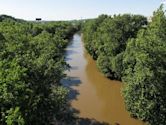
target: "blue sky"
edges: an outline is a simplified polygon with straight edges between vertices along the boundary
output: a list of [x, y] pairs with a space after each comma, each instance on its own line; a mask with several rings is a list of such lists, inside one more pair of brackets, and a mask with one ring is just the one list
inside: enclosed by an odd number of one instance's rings
[[109, 14], [107, 15], [120, 14], [126, 13], [141, 14], [147, 16], [151, 16], [154, 10], [156, 10], [164, 0], [0, 0], [0, 14], [5, 14], [24, 19], [29, 20], [33, 20], [37, 17], [41, 17], [44, 20], [67, 20], [85, 18], [92, 18], [96, 17], [101, 14]]

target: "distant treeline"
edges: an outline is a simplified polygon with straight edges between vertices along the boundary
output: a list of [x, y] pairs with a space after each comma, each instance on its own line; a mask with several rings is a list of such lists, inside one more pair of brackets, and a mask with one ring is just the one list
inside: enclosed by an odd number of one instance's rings
[[123, 93], [127, 110], [130, 111], [131, 115], [132, 116], [148, 123], [151, 125], [166, 125], [166, 18], [165, 13], [163, 9], [163, 4], [153, 15], [152, 21], [148, 22], [146, 17], [139, 15], [132, 15], [128, 14], [111, 16], [103, 15], [100, 16], [96, 19], [86, 21], [83, 27], [83, 36], [85, 47], [92, 57], [96, 60], [99, 70], [107, 77], [114, 79], [122, 80], [124, 83]]
[[69, 109], [68, 104], [67, 98], [68, 90], [61, 86], [60, 81], [65, 75], [64, 71], [69, 68], [64, 59], [64, 49], [68, 43], [68, 39], [75, 33], [77, 29], [76, 25], [73, 26], [70, 22], [41, 22], [37, 23], [33, 22], [28, 22], [23, 20], [19, 20], [9, 16], [2, 15], [0, 18], [0, 125], [51, 125], [52, 121], [55, 125], [57, 120], [58, 121], [69, 119], [66, 114]]

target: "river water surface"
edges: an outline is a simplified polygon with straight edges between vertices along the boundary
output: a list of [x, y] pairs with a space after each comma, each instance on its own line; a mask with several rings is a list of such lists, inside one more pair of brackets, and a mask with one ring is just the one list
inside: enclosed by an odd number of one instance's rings
[[128, 112], [125, 109], [124, 101], [122, 96], [121, 95], [121, 91], [122, 83], [118, 81], [116, 81], [110, 80], [104, 77], [98, 70], [96, 66], [95, 62], [85, 50], [81, 39], [81, 35], [79, 34], [75, 34], [72, 39], [66, 50], [66, 59], [67, 63], [71, 66], [71, 70], [67, 72], [68, 79], [64, 80], [64, 85], [65, 85], [71, 88], [70, 99], [71, 97], [71, 103], [72, 107], [76, 109], [80, 112], [79, 116], [83, 118], [96, 119], [97, 121], [104, 122], [111, 124], [113, 124], [117, 123], [120, 125], [143, 125], [143, 123], [130, 117]]

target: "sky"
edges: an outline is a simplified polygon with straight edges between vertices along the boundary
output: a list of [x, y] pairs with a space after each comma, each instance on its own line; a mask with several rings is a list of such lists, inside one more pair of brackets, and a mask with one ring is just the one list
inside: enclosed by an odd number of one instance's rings
[[164, 0], [0, 0], [0, 14], [4, 14], [16, 17], [17, 18], [28, 20], [35, 20], [35, 18], [41, 18], [44, 20], [68, 20], [79, 19], [94, 18], [102, 14], [106, 14], [110, 15], [119, 14], [129, 13], [134, 14], [141, 14], [146, 16], [150, 16], [154, 13], [152, 12], [157, 9]]

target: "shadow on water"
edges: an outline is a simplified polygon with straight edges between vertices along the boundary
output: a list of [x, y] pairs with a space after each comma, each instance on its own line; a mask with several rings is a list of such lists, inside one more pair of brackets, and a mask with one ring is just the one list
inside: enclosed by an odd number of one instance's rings
[[[70, 106], [71, 107], [69, 113], [70, 111], [69, 116], [65, 116], [68, 117], [69, 119], [69, 117], [74, 116], [74, 118], [71, 118], [73, 120], [63, 123], [62, 122], [59, 124], [55, 124], [58, 125], [111, 125], [105, 122], [100, 122], [94, 119], [86, 118], [82, 118], [78, 117], [80, 112], [80, 111], [74, 108], [73, 108]], [[63, 79], [62, 78], [61, 82], [63, 86], [68, 88], [69, 90], [69, 95], [68, 97], [69, 101], [76, 100], [77, 100], [77, 96], [81, 93], [77, 92], [79, 91], [75, 89], [72, 87], [79, 86], [81, 84], [81, 80], [77, 77], [67, 77]], [[121, 125], [119, 124], [112, 124], [115, 125]]]
[[108, 123], [96, 121], [95, 119], [84, 118], [80, 118], [77, 120], [76, 121], [73, 125], [110, 125]]
[[70, 122], [66, 123], [62, 123], [62, 122], [54, 124], [52, 125], [121, 125], [119, 124], [110, 124], [103, 122], [96, 121], [95, 119], [83, 118], [79, 118], [75, 120], [74, 121], [69, 123]]
[[62, 78], [61, 82], [65, 87], [69, 87], [78, 86], [81, 84], [81, 80], [77, 77], [68, 77], [63, 79]]
[[75, 77], [68, 77], [63, 79], [62, 78], [61, 82], [63, 86], [68, 88], [69, 89], [69, 93], [68, 97], [69, 101], [73, 100], [77, 100], [77, 96], [81, 93], [77, 92], [79, 91], [71, 87], [78, 86], [81, 84], [81, 80], [79, 78]]
[[96, 121], [95, 119], [83, 118], [79, 118], [75, 125], [110, 125], [108, 123]]
[[71, 66], [71, 70], [78, 70], [78, 66]]
[[[73, 50], [66, 50], [66, 55], [70, 55], [78, 53], [77, 52]], [[71, 61], [73, 59], [67, 56], [65, 57], [65, 61]]]
[[67, 55], [69, 55], [77, 53], [77, 51], [71, 50], [66, 50]]
[[62, 119], [64, 120], [57, 122], [59, 121], [53, 122], [57, 124], [51, 124], [54, 125], [121, 125], [119, 124], [111, 124], [104, 122], [100, 122], [94, 119], [86, 118], [84, 118], [78, 117], [79, 112], [80, 114], [79, 110], [75, 109], [76, 108], [71, 108], [69, 112], [65, 115], [65, 119]]
[[71, 61], [73, 59], [68, 57], [67, 57], [66, 56], [65, 61]]

